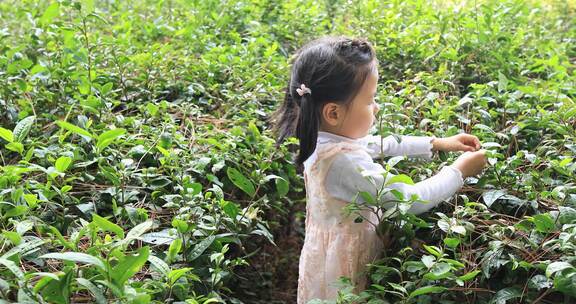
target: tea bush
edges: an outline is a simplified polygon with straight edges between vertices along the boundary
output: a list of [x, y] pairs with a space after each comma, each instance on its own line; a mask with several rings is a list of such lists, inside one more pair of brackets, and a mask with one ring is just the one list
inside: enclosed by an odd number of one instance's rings
[[[321, 35], [338, 34], [368, 38], [376, 47], [381, 73], [378, 100], [382, 106], [377, 133], [447, 136], [465, 131], [477, 135], [490, 152], [489, 167], [481, 177], [468, 179], [465, 187], [454, 198], [420, 218], [402, 212], [410, 202], [399, 202], [379, 228], [393, 236], [379, 261], [369, 266], [370, 288], [356, 296], [344, 279], [338, 303], [572, 303], [576, 297], [576, 161], [576, 127], [575, 82], [576, 40], [575, 5], [574, 1], [377, 1], [307, 0], [195, 1], [169, 0], [113, 1], [11, 1], [0, 3], [0, 301], [28, 303], [147, 303], [156, 302], [215, 303], [295, 303], [298, 255], [303, 237], [305, 195], [301, 178], [292, 162], [291, 141], [277, 148], [267, 119], [281, 101], [288, 78], [289, 58], [301, 44]], [[405, 182], [426, 178], [458, 155], [439, 154], [432, 163], [415, 165], [400, 158], [383, 159], [392, 171], [406, 175]]]

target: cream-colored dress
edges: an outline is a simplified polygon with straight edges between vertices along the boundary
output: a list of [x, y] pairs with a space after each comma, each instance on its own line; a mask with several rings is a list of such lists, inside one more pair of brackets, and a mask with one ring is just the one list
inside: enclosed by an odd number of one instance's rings
[[[350, 164], [346, 164], [346, 159], [352, 159], [355, 167], [373, 172], [376, 181], [383, 168], [371, 160], [374, 155], [369, 151], [366, 139], [358, 140], [351, 140], [332, 134], [320, 131], [317, 147], [313, 154], [305, 163], [304, 175], [306, 190], [306, 201], [305, 239], [300, 258], [297, 303], [304, 304], [313, 299], [336, 300], [339, 288], [338, 281], [340, 277], [348, 277], [355, 286], [355, 293], [364, 290], [367, 282], [366, 265], [377, 259], [382, 249], [382, 242], [377, 236], [375, 228], [370, 222], [377, 223], [376, 215], [366, 210], [362, 216], [370, 219], [355, 223], [356, 216], [345, 216], [342, 209], [351, 201], [355, 189], [375, 192], [370, 187], [359, 183], [351, 189], [347, 186], [364, 177], [356, 170], [351, 169]], [[445, 167], [438, 175], [412, 186], [398, 185], [398, 190], [407, 194], [415, 194], [430, 201], [433, 205], [419, 204], [413, 213], [424, 212], [450, 196], [462, 186], [462, 178], [457, 169]], [[383, 147], [387, 155], [413, 155], [430, 159], [430, 138], [416, 137], [407, 137], [403, 144], [397, 144], [393, 138], [386, 138], [383, 145], [379, 144], [376, 148]], [[330, 185], [325, 184], [327, 180], [331, 181]]]
[[[368, 221], [354, 222], [355, 216], [346, 217], [342, 213], [342, 209], [348, 202], [336, 199], [327, 193], [324, 183], [331, 162], [338, 153], [362, 149], [361, 146], [344, 142], [332, 144], [326, 144], [319, 146], [316, 152], [316, 160], [304, 173], [307, 195], [306, 220], [305, 224], [306, 234], [304, 246], [301, 252], [299, 270], [298, 304], [303, 304], [313, 299], [335, 299], [339, 288], [335, 284], [340, 276], [349, 277], [356, 286], [356, 291], [364, 289], [366, 277], [362, 272], [366, 264], [376, 259], [381, 247], [374, 228]], [[370, 213], [363, 216], [371, 216], [371, 221], [375, 223], [375, 216]]]

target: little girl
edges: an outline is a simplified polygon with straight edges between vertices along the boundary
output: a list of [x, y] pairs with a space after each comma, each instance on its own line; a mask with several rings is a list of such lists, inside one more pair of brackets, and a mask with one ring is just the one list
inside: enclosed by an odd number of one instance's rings
[[298, 303], [303, 304], [312, 299], [330, 300], [337, 297], [338, 288], [335, 284], [341, 276], [350, 278], [358, 291], [364, 290], [367, 278], [362, 274], [366, 265], [376, 259], [381, 248], [374, 226], [367, 221], [355, 222], [353, 216], [345, 216], [342, 211], [345, 205], [358, 198], [358, 191], [368, 191], [374, 196], [385, 182], [382, 173], [386, 171], [382, 166], [373, 161], [373, 157], [402, 155], [431, 159], [433, 151], [467, 151], [451, 165], [443, 168], [434, 176], [413, 185], [394, 183], [386, 187], [397, 189], [407, 197], [415, 195], [427, 203], [414, 202], [408, 212], [417, 214], [425, 212], [449, 198], [461, 188], [464, 178], [479, 174], [486, 163], [484, 151], [480, 150], [480, 142], [474, 135], [462, 134], [446, 138], [403, 136], [399, 144], [393, 137], [382, 138], [368, 135], [380, 106], [374, 102], [378, 80], [378, 64], [373, 47], [366, 41], [341, 37], [324, 37], [305, 45], [297, 54], [293, 62], [290, 81], [284, 102], [274, 117], [280, 143], [294, 134], [300, 142], [297, 163], [304, 166], [304, 177], [307, 196], [305, 239], [300, 258], [298, 288]]

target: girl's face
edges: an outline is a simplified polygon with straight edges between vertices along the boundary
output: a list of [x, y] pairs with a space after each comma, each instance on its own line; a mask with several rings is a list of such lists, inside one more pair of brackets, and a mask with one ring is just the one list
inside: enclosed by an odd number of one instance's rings
[[[369, 74], [363, 85], [355, 98], [348, 106], [340, 105], [333, 109], [332, 119], [328, 118], [328, 124], [325, 130], [343, 136], [354, 139], [360, 138], [366, 136], [373, 125], [375, 121], [376, 115], [380, 108], [378, 104], [374, 101], [377, 92], [378, 74], [377, 70]], [[330, 112], [326, 113], [330, 118]]]

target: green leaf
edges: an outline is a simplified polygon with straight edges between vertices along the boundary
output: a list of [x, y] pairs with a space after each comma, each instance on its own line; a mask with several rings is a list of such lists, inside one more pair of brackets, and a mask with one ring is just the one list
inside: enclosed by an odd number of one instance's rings
[[4, 128], [0, 127], [0, 138], [2, 138], [8, 142], [10, 143], [14, 141], [14, 139], [12, 131], [9, 130]]
[[152, 220], [148, 220], [137, 225], [130, 230], [127, 234], [125, 238], [117, 242], [115, 245], [122, 246], [127, 245], [132, 241], [139, 238], [145, 233], [153, 227], [154, 223]]
[[510, 287], [499, 290], [490, 301], [491, 304], [505, 304], [508, 300], [516, 298], [520, 298], [522, 295], [522, 293], [520, 289], [513, 287]]
[[14, 207], [5, 212], [3, 216], [5, 218], [7, 218], [19, 216], [24, 214], [30, 209], [26, 206], [22, 205], [18, 205]]
[[489, 133], [496, 134], [496, 133], [493, 129], [486, 125], [482, 124], [475, 124], [473, 128], [475, 129], [479, 129], [485, 131]]
[[442, 252], [441, 251], [438, 247], [434, 246], [430, 246], [423, 244], [423, 246], [426, 250], [427, 251], [431, 254], [439, 258], [442, 256]]
[[167, 256], [167, 261], [170, 263], [175, 260], [175, 259], [177, 255], [180, 251], [182, 247], [182, 239], [178, 239], [180, 238], [176, 239], [170, 244]]
[[260, 138], [261, 134], [257, 127], [253, 121], [252, 121], [250, 122], [249, 123], [248, 128], [255, 138], [258, 139]]
[[101, 91], [100, 91], [102, 95], [107, 95], [112, 89], [114, 84], [112, 82], [108, 82], [102, 86]]
[[82, 136], [86, 139], [89, 140], [94, 137], [91, 133], [79, 127], [69, 123], [65, 121], [57, 121], [56, 124], [61, 127], [61, 128], [77, 134]]
[[[54, 280], [58, 280], [60, 279], [58, 275], [54, 273], [44, 272], [36, 272], [29, 274], [32, 275], [43, 278], [48, 277]], [[35, 287], [36, 289], [36, 286]]]
[[[95, 280], [95, 282], [100, 284], [106, 287], [112, 291], [112, 294], [118, 297], [124, 295], [123, 289], [119, 289], [114, 283], [108, 280]], [[150, 302], [146, 302], [144, 303], [148, 303]]]
[[150, 116], [155, 116], [157, 114], [159, 107], [153, 103], [150, 103], [146, 104], [146, 109]]
[[576, 209], [570, 207], [560, 206], [558, 207], [559, 211], [558, 222], [561, 224], [576, 224]]
[[[104, 106], [104, 102], [99, 98], [93, 95], [89, 95], [88, 97], [84, 99], [80, 99], [80, 104], [88, 111], [97, 115], [99, 115], [99, 109], [100, 109]], [[90, 87], [86, 88], [82, 86], [82, 90], [83, 92], [87, 91], [89, 92]]]
[[72, 188], [72, 186], [68, 185], [66, 185], [64, 186], [60, 189], [60, 191], [63, 195], [64, 194], [71, 190]]
[[0, 259], [0, 265], [2, 265], [9, 269], [19, 280], [24, 280], [24, 274], [20, 268], [12, 261], [7, 259], [1, 258]]
[[158, 269], [164, 276], [168, 276], [170, 269], [169, 265], [161, 259], [155, 256], [151, 255], [149, 255], [148, 260], [151, 264], [152, 265]]
[[239, 214], [240, 210], [240, 209], [236, 203], [228, 201], [222, 200], [221, 202], [221, 206], [225, 214], [229, 216], [230, 218], [235, 219], [238, 214]]
[[437, 280], [453, 276], [451, 272], [452, 268], [450, 264], [444, 262], [441, 262], [434, 264], [429, 273], [425, 274], [424, 278], [428, 280]]
[[444, 238], [444, 244], [449, 247], [451, 248], [455, 248], [460, 244], [460, 240], [457, 238], [451, 238], [448, 237]]
[[563, 270], [571, 268], [574, 268], [570, 263], [562, 261], [558, 261], [560, 262], [554, 262], [548, 265], [546, 269], [546, 277], [550, 278], [554, 273], [563, 271]]
[[21, 243], [22, 239], [22, 237], [17, 232], [13, 231], [8, 231], [4, 230], [3, 232], [2, 230], [2, 235], [7, 239], [13, 244], [15, 245], [19, 245]]
[[164, 245], [169, 244], [176, 239], [176, 236], [172, 234], [167, 230], [163, 230], [165, 231], [157, 232], [153, 232], [142, 235], [141, 240], [147, 243], [150, 243], [156, 245]]
[[445, 262], [446, 262], [455, 267], [459, 268], [463, 268], [466, 266], [463, 263], [456, 260], [447, 258], [445, 258], [441, 259]]
[[187, 221], [182, 220], [175, 218], [172, 221], [172, 226], [177, 229], [178, 232], [182, 233], [186, 233], [188, 230], [189, 226]]
[[36, 64], [35, 66], [30, 69], [29, 74], [30, 75], [34, 76], [35, 75], [42, 72], [47, 71], [47, 68], [40, 64]]
[[24, 198], [31, 210], [37, 207], [39, 201], [36, 194], [24, 194]]
[[545, 288], [549, 288], [552, 287], [553, 283], [550, 279], [543, 275], [534, 275], [529, 281], [529, 285], [528, 285], [530, 289], [541, 290]]
[[576, 289], [574, 288], [576, 285], [576, 272], [572, 272], [572, 273], [568, 275], [556, 276], [554, 279], [554, 289], [564, 294], [572, 297], [576, 297]]
[[20, 142], [21, 142], [26, 138], [30, 131], [35, 121], [36, 117], [34, 116], [30, 116], [25, 118], [18, 122], [13, 131], [14, 139], [15, 141]]
[[[80, 81], [78, 85], [78, 89], [81, 95], [87, 95], [91, 93], [91, 89], [92, 87], [90, 82], [87, 77], [80, 77]], [[85, 101], [88, 101], [88, 97], [87, 100]]]
[[403, 294], [407, 294], [408, 293], [406, 289], [402, 286], [398, 284], [390, 282], [387, 283], [394, 289], [399, 291]]
[[81, 0], [81, 10], [83, 15], [86, 16], [92, 13], [95, 9], [94, 0]]
[[450, 226], [450, 231], [463, 235], [466, 235], [466, 230], [464, 226], [460, 225], [454, 225]]
[[475, 270], [458, 277], [458, 279], [465, 282], [466, 281], [468, 281], [476, 277], [482, 271], [478, 270]]
[[93, 213], [93, 219], [92, 224], [93, 222], [96, 226], [105, 231], [109, 231], [114, 233], [118, 236], [123, 239], [124, 237], [124, 230], [119, 226], [102, 217], [95, 213]]
[[239, 188], [247, 194], [252, 197], [254, 197], [255, 193], [255, 189], [253, 183], [235, 168], [229, 167], [227, 170], [227, 175], [230, 180]]
[[29, 254], [39, 250], [38, 247], [39, 247], [46, 243], [47, 241], [40, 239], [34, 239], [28, 241], [24, 243], [20, 243], [20, 244], [12, 248], [6, 252], [0, 257], [6, 259], [11, 259], [13, 256], [17, 254], [21, 256], [25, 256]]
[[55, 168], [60, 172], [64, 173], [68, 168], [72, 162], [72, 160], [70, 157], [62, 156], [57, 159], [55, 163]]
[[439, 262], [434, 265], [430, 271], [437, 276], [443, 275], [451, 270], [451, 265], [447, 263], [441, 262]]
[[103, 261], [99, 258], [88, 254], [76, 252], [66, 252], [62, 253], [51, 253], [45, 254], [39, 257], [45, 259], [53, 259], [64, 260], [73, 262], [86, 264], [93, 265], [99, 268], [103, 271], [105, 271], [106, 267]]
[[422, 263], [428, 268], [434, 267], [433, 266], [436, 260], [434, 257], [435, 256], [427, 255], [423, 255], [421, 259]]
[[119, 261], [117, 265], [113, 269], [111, 274], [113, 282], [120, 288], [122, 288], [125, 282], [135, 274], [141, 269], [148, 259], [149, 255], [149, 247], [145, 246], [138, 251], [138, 255], [130, 255]]
[[102, 292], [101, 288], [98, 287], [90, 281], [86, 279], [82, 278], [76, 278], [78, 284], [84, 287], [91, 292], [94, 297], [97, 304], [103, 304], [107, 303], [106, 299], [103, 293]]
[[507, 88], [508, 84], [508, 80], [504, 74], [499, 71], [498, 74], [498, 91], [501, 92], [505, 91]]
[[543, 214], [538, 214], [534, 216], [532, 220], [535, 225], [536, 230], [540, 232], [547, 233], [548, 233], [552, 232], [556, 230], [556, 226], [553, 219], [552, 218], [549, 214], [545, 213]]
[[287, 195], [289, 191], [289, 182], [285, 179], [280, 177], [280, 178], [275, 179], [276, 188], [278, 193], [278, 196], [282, 198], [283, 197]]
[[[418, 261], [410, 261], [404, 262], [402, 266], [406, 271], [414, 273], [424, 269], [424, 267], [429, 268], [431, 267], [434, 262], [435, 258], [431, 256], [427, 256], [431, 258], [431, 262], [430, 266], [426, 265], [422, 262]], [[423, 261], [427, 255], [422, 257]]]
[[191, 268], [183, 268], [179, 269], [173, 270], [168, 274], [169, 284], [169, 285], [173, 285], [178, 279], [191, 270], [193, 269]]
[[105, 132], [98, 136], [96, 147], [101, 151], [106, 147], [113, 143], [115, 139], [122, 135], [126, 133], [126, 130], [122, 128], [119, 128], [111, 130]]
[[[366, 203], [371, 204], [375, 204], [376, 202], [375, 198], [373, 196], [370, 192], [366, 191], [361, 191], [357, 193], [360, 195], [360, 196]], [[391, 210], [391, 212], [394, 212], [394, 210]]]
[[412, 179], [408, 176], [403, 174], [399, 174], [390, 178], [386, 183], [386, 185], [389, 185], [395, 183], [402, 183], [410, 185], [414, 185], [415, 184]]
[[417, 289], [410, 293], [409, 297], [412, 298], [413, 298], [420, 295], [432, 293], [437, 293], [445, 291], [448, 288], [438, 286], [428, 285], [430, 286], [425, 286]]
[[59, 231], [55, 227], [51, 226], [48, 227], [50, 228], [48, 228], [52, 234], [56, 236], [56, 237], [60, 243], [60, 245], [61, 245], [71, 250], [75, 250], [75, 247], [73, 243], [69, 241], [66, 240]]
[[137, 225], [130, 230], [127, 234], [126, 239], [134, 239], [138, 238], [149, 230], [153, 227], [154, 223], [152, 220], [148, 220]]
[[55, 1], [50, 5], [48, 7], [40, 18], [40, 23], [46, 25], [51, 23], [51, 22], [54, 18], [55, 17], [59, 15], [59, 3]]
[[74, 274], [74, 269], [68, 269], [64, 274], [59, 276], [55, 279], [51, 276], [43, 276], [35, 286], [33, 291], [37, 292], [41, 291], [43, 299], [50, 303], [65, 304], [69, 304], [70, 292], [70, 287], [72, 278]]
[[23, 145], [21, 143], [17, 142], [12, 142], [8, 144], [7, 143], [6, 148], [9, 150], [19, 153], [20, 155], [23, 153], [24, 149]]
[[215, 239], [217, 237], [213, 236], [209, 236], [197, 244], [195, 246], [188, 258], [189, 262], [194, 260], [200, 256], [212, 243]]
[[154, 179], [149, 182], [149, 186], [150, 188], [155, 190], [158, 189], [165, 187], [171, 184], [172, 182], [172, 180], [171, 180], [165, 176], [160, 176]]
[[493, 203], [498, 199], [503, 196], [506, 195], [506, 191], [502, 190], [492, 190], [490, 191], [484, 192], [482, 195], [482, 197], [487, 207], [488, 205], [489, 209]]

